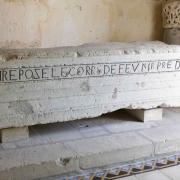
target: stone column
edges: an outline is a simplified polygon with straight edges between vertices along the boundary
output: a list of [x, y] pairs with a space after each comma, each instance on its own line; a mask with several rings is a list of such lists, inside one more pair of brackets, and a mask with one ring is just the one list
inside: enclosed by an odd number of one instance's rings
[[180, 45], [180, 0], [163, 0], [163, 19], [164, 37], [164, 42], [168, 43], [169, 44], [176, 44]]

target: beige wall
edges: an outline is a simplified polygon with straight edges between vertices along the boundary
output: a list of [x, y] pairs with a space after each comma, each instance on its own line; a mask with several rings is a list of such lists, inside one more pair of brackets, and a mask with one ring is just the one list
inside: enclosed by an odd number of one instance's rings
[[9, 48], [40, 47], [49, 47], [56, 46], [75, 45], [90, 42], [121, 41], [154, 40], [161, 40], [162, 38], [161, 0], [0, 0], [0, 47]]

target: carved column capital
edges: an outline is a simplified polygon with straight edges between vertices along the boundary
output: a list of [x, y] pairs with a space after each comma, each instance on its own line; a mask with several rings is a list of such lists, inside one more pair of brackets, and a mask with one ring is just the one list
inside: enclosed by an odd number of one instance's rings
[[164, 0], [163, 3], [163, 27], [167, 29], [168, 28], [180, 28], [180, 0]]

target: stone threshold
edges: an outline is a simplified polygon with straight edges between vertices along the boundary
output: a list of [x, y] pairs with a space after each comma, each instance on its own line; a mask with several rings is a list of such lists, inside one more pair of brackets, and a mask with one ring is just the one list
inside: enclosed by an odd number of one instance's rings
[[48, 125], [35, 126], [30, 128], [30, 138], [26, 140], [22, 140], [9, 143], [4, 143], [0, 144], [0, 179], [9, 179], [13, 177], [13, 179], [32, 179], [57, 175], [74, 172], [90, 171], [90, 170], [112, 165], [118, 163], [122, 164], [130, 162], [135, 162], [140, 160], [180, 151], [180, 122], [179, 118], [180, 114], [180, 109], [166, 109], [164, 112], [163, 120], [143, 123], [135, 120], [135, 119], [122, 111], [117, 112], [97, 118], [64, 123], [60, 123]]
[[[116, 180], [130, 180], [131, 178], [145, 175], [150, 174], [150, 175], [149, 179], [153, 173], [159, 171], [163, 171], [167, 168], [167, 173], [169, 168], [173, 168], [180, 167], [180, 151], [179, 153], [171, 154], [166, 154], [152, 158], [143, 159], [143, 160], [139, 159], [139, 161], [126, 163], [124, 164], [117, 164], [113, 166], [106, 167], [99, 169], [91, 169], [91, 171], [83, 171], [80, 173], [73, 173], [62, 175], [51, 176], [51, 177], [40, 178], [37, 180]], [[177, 172], [179, 175], [179, 170]], [[158, 178], [157, 176], [157, 180], [159, 179], [160, 177]], [[173, 178], [174, 177], [171, 178], [167, 180], [169, 180]], [[134, 178], [137, 180], [139, 179]], [[180, 175], [177, 176], [180, 177]]]

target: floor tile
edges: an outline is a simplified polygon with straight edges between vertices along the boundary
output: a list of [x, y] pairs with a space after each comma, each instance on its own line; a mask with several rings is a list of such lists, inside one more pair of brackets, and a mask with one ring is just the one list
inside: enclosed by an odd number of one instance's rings
[[140, 180], [170, 180], [170, 179], [159, 171], [153, 171], [151, 172], [145, 173], [137, 175], [136, 176], [137, 179]]

